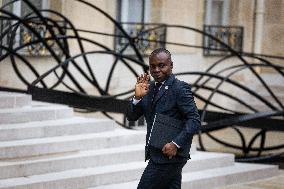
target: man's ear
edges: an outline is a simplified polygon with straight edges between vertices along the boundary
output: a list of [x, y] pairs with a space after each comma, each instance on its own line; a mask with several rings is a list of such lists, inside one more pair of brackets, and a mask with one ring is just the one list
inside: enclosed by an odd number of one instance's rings
[[170, 65], [172, 69], [173, 67], [173, 62], [171, 60]]

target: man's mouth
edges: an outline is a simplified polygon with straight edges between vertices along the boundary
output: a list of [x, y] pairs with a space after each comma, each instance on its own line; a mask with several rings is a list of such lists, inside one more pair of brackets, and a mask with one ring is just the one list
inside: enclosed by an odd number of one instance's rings
[[162, 75], [160, 74], [153, 74], [154, 77], [160, 77]]

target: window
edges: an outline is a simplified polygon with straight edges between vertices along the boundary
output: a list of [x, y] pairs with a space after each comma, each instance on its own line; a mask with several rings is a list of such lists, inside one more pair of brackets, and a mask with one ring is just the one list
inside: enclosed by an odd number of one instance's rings
[[[37, 39], [36, 35], [31, 31], [23, 25], [22, 25], [17, 29], [15, 38], [13, 40], [15, 47], [28, 43]], [[29, 7], [24, 1], [16, 1], [5, 8], [19, 17], [24, 17], [28, 15], [33, 12]], [[19, 53], [23, 55], [31, 55], [35, 56], [44, 55], [49, 55], [45, 46], [41, 42], [34, 44], [30, 45], [25, 48], [20, 50]], [[43, 38], [49, 37], [50, 34], [40, 19], [34, 18], [29, 22], [29, 26], [36, 30], [39, 35]], [[49, 9], [51, 1], [49, 0], [29, 0], [29, 2], [33, 4], [38, 10], [43, 9]], [[12, 24], [18, 21], [10, 21], [6, 19], [1, 19], [0, 24], [0, 28], [1, 32], [7, 28]], [[6, 35], [1, 41], [1, 45], [8, 46], [10, 36]], [[50, 47], [55, 48], [57, 54], [59, 53], [58, 49], [53, 41], [50, 40], [46, 42]], [[3, 0], [2, 4], [5, 5], [13, 0]], [[49, 17], [48, 12], [42, 12], [41, 14], [45, 17]], [[66, 24], [61, 21], [55, 21], [61, 26]], [[54, 28], [54, 33], [58, 35], [59, 32], [58, 29]], [[53, 1], [53, 3], [60, 3], [60, 1]]]
[[149, 22], [149, 14], [151, 1], [149, 0], [119, 0], [118, 3], [118, 12], [118, 20], [121, 22], [129, 22], [142, 23]]
[[228, 25], [229, 21], [228, 19], [229, 17], [229, 10], [230, 0], [206, 0], [206, 11], [205, 24], [208, 25]]
[[[6, 8], [9, 10], [14, 14], [20, 17], [23, 17], [32, 12], [31, 10], [25, 2], [21, 1], [15, 1], [17, 2], [11, 4]], [[47, 9], [49, 6], [49, 0], [30, 0], [31, 3], [38, 9]], [[16, 45], [19, 44], [21, 44], [21, 41], [22, 39], [20, 35], [20, 28], [17, 32], [16, 40], [15, 41]], [[13, 0], [3, 0], [3, 5], [12, 1]], [[45, 16], [48, 16], [46, 15], [42, 14]], [[45, 14], [47, 14], [46, 12]]]
[[[155, 41], [164, 41], [166, 38], [166, 27], [161, 24], [149, 24], [150, 20], [151, 4], [151, 0], [119, 0], [117, 8], [117, 19], [121, 24], [124, 29], [129, 35], [130, 37], [135, 38], [134, 43], [135, 41], [136, 46], [142, 55], [147, 55], [151, 53], [155, 48], [163, 47], [166, 45], [162, 42], [152, 42]], [[134, 54], [133, 49], [129, 47], [129, 43], [128, 39], [124, 38], [119, 38], [119, 37], [115, 39], [115, 50], [122, 53], [130, 55]], [[116, 27], [115, 33], [119, 35], [123, 35]]]
[[[49, 7], [49, 0], [28, 0], [38, 9], [48, 9]], [[22, 16], [26, 15], [30, 13], [31, 13], [31, 12], [30, 8], [25, 4], [27, 3], [22, 2], [21, 3], [20, 8], [21, 6], [20, 15]], [[48, 16], [47, 13], [41, 13], [45, 16]]]
[[[206, 0], [206, 12], [204, 28], [204, 32], [212, 35], [228, 45], [233, 49], [239, 52], [243, 51], [242, 50], [243, 40], [243, 27], [237, 26], [229, 26], [229, 22], [230, 0]], [[215, 40], [204, 35], [203, 38], [203, 44], [204, 48], [203, 53], [206, 56], [221, 56], [229, 54], [228, 49]]]
[[[0, 22], [0, 33], [3, 34], [5, 30], [6, 31], [11, 25], [11, 22], [8, 20], [4, 18], [2, 19], [1, 17]], [[0, 40], [0, 45], [3, 46], [7, 46], [9, 37], [9, 33], [7, 33], [7, 34], [1, 37]], [[1, 7], [9, 2], [11, 0], [2, 0], [2, 3], [0, 0], [0, 7]], [[4, 10], [11, 12], [12, 12], [12, 8], [14, 7], [11, 6], [8, 6], [4, 7]], [[0, 56], [4, 53], [4, 49], [2, 48], [0, 48]], [[5, 16], [7, 15], [2, 15]]]

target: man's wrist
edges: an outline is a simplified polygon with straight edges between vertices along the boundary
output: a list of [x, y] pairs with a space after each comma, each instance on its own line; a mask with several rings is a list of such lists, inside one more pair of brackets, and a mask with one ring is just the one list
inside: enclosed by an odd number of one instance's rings
[[132, 103], [135, 105], [137, 105], [141, 100], [142, 99], [137, 100], [135, 97], [135, 95], [132, 99]]
[[133, 98], [136, 100], [141, 100], [143, 98], [139, 97], [138, 97], [134, 95]]
[[179, 150], [180, 146], [178, 144], [173, 141], [172, 142]]

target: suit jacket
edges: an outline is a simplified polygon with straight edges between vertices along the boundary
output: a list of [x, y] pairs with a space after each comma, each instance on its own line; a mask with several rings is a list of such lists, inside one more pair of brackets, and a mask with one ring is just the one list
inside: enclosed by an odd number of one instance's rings
[[186, 83], [175, 78], [175, 77], [172, 73], [164, 83], [161, 87], [154, 100], [152, 101], [154, 90], [154, 82], [150, 82], [149, 90], [146, 96], [145, 95], [138, 104], [134, 105], [131, 100], [129, 104], [126, 116], [129, 121], [134, 121], [138, 120], [140, 116], [144, 115], [147, 123], [146, 145], [145, 152], [145, 160], [151, 158], [154, 162], [159, 163], [171, 163], [182, 162], [187, 161], [187, 158], [175, 156], [170, 160], [163, 154], [161, 150], [152, 147], [147, 145], [148, 140], [150, 135], [151, 129], [154, 119], [155, 114], [158, 113], [180, 120], [184, 122], [184, 127], [180, 134], [173, 139], [174, 142], [180, 146], [180, 150], [191, 147], [192, 138], [194, 134], [196, 134], [200, 128], [200, 118], [192, 94], [190, 85]]

